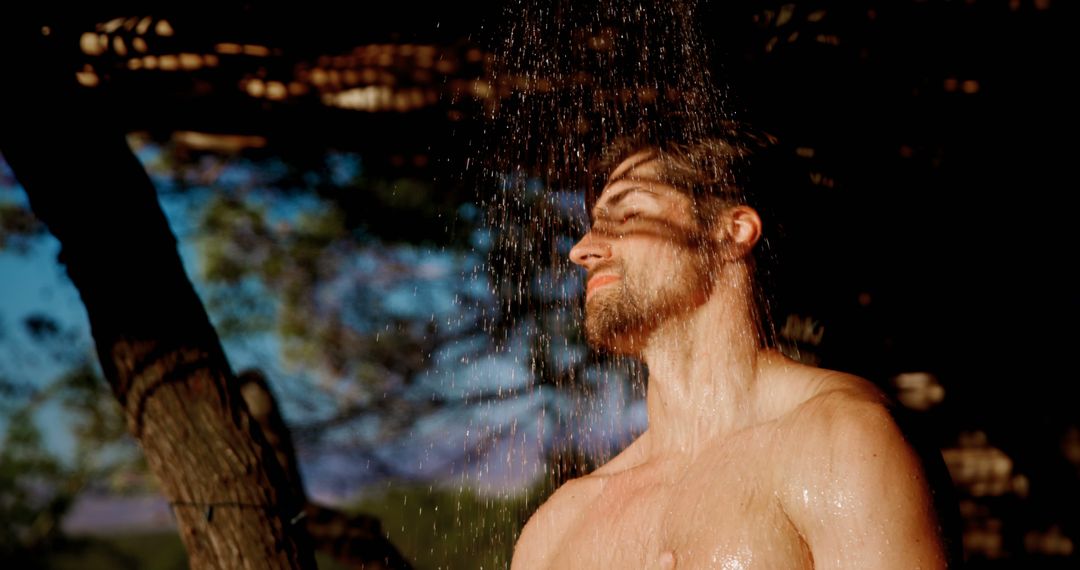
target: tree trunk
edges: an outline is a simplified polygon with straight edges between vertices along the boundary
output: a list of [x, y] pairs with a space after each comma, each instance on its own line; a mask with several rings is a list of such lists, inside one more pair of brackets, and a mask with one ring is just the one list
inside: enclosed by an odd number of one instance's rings
[[106, 109], [77, 88], [72, 60], [63, 53], [78, 46], [58, 45], [50, 38], [79, 38], [52, 28], [43, 33], [48, 22], [6, 15], [0, 31], [6, 81], [0, 96], [0, 109], [6, 116], [0, 131], [0, 150], [27, 192], [34, 211], [61, 243], [61, 258], [85, 305], [103, 370], [152, 469], [170, 500], [193, 568], [315, 568], [303, 525], [294, 524], [305, 508], [256, 423], [250, 417], [215, 332], [182, 267], [173, 236], [158, 203], [152, 183], [128, 147], [123, 133], [108, 122]]
[[261, 428], [265, 437], [273, 449], [296, 495], [305, 498], [304, 525], [315, 548], [333, 557], [339, 562], [350, 567], [372, 570], [411, 570], [411, 565], [385, 537], [379, 520], [372, 516], [360, 514], [351, 516], [335, 509], [320, 505], [307, 500], [295, 458], [295, 452], [290, 433], [282, 418], [274, 396], [261, 372], [254, 370], [241, 372], [238, 378], [241, 391], [253, 418]]

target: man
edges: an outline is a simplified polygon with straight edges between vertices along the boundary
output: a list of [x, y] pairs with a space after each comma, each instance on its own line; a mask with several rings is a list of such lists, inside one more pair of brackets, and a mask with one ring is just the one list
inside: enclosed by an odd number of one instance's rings
[[513, 569], [718, 568], [722, 569], [879, 568], [945, 568], [946, 555], [929, 487], [920, 461], [890, 415], [885, 397], [865, 379], [802, 365], [771, 348], [755, 294], [753, 253], [763, 234], [758, 212], [745, 203], [735, 178], [744, 166], [749, 147], [730, 141], [713, 139], [689, 144], [635, 144], [619, 157], [591, 211], [592, 228], [570, 252], [571, 260], [587, 270], [586, 334], [592, 346], [642, 359], [648, 366], [648, 429], [624, 451], [592, 473], [563, 485], [529, 520], [516, 546]]

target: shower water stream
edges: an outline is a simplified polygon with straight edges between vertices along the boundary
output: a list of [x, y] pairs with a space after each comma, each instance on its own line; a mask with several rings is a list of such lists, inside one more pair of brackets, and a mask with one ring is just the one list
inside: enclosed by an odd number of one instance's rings
[[[533, 401], [535, 417], [519, 417], [508, 427], [489, 429], [500, 438], [509, 430], [516, 445], [487, 461], [505, 461], [511, 469], [534, 473], [542, 482], [517, 512], [498, 513], [522, 524], [551, 490], [602, 465], [644, 431], [645, 368], [636, 360], [587, 350], [584, 343], [584, 273], [569, 262], [570, 247], [590, 228], [585, 193], [610, 173], [597, 170], [604, 148], [621, 137], [645, 130], [652, 141], [673, 133], [688, 140], [729, 132], [733, 118], [725, 108], [726, 88], [714, 82], [708, 56], [710, 49], [699, 30], [697, 2], [684, 0], [647, 6], [636, 2], [574, 2], [570, 1], [511, 2], [495, 48], [495, 83], [502, 96], [488, 109], [487, 144], [479, 148], [474, 161], [493, 196], [483, 205], [493, 244], [487, 269], [499, 308], [485, 324], [499, 346], [527, 366], [528, 379], [521, 397]], [[664, 551], [660, 567], [675, 567], [675, 552]]]

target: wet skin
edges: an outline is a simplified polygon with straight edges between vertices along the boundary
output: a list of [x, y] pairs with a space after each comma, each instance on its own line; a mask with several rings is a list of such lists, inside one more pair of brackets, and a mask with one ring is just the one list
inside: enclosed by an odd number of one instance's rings
[[[563, 485], [529, 520], [516, 546], [512, 569], [673, 568], [765, 569], [786, 568], [944, 568], [945, 557], [926, 479], [918, 458], [893, 421], [885, 397], [867, 381], [845, 374], [801, 365], [773, 351], [761, 349], [753, 335], [745, 268], [739, 261], [757, 239], [760, 223], [753, 212], [738, 212], [706, 233], [694, 220], [688, 197], [663, 183], [656, 162], [638, 154], [616, 168], [594, 211], [594, 227], [571, 252], [572, 259], [587, 269], [587, 305], [592, 333], [611, 337], [590, 339], [609, 350], [637, 355], [648, 363], [650, 372], [647, 400], [650, 428], [629, 447], [595, 472]], [[648, 318], [611, 318], [609, 327], [597, 325], [601, 313], [615, 314], [627, 307], [641, 308]], [[715, 247], [713, 252], [702, 257], [701, 248]]]

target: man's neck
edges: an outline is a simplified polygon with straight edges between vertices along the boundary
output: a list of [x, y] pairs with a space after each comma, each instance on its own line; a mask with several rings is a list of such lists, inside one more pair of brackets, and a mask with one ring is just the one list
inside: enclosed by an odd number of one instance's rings
[[652, 458], [673, 454], [695, 456], [704, 445], [758, 422], [763, 418], [758, 391], [760, 360], [771, 358], [760, 347], [752, 314], [745, 299], [714, 294], [708, 301], [684, 317], [670, 319], [652, 334], [642, 355], [649, 369], [647, 404], [649, 422], [647, 455]]

